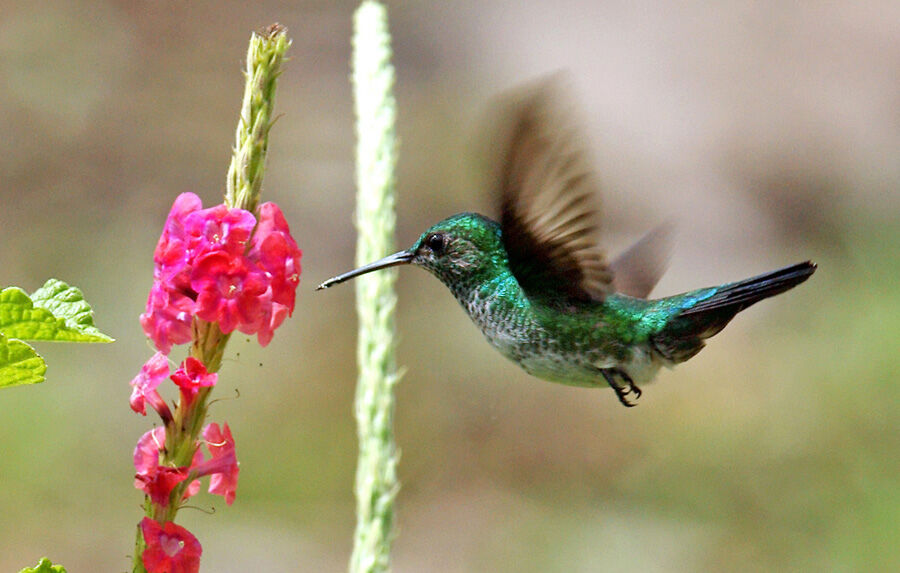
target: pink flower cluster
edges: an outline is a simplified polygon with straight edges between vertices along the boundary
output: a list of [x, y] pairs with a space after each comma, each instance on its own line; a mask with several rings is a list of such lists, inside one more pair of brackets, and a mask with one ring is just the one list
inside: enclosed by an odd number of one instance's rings
[[[135, 485], [149, 498], [148, 515], [140, 524], [145, 546], [141, 558], [148, 573], [198, 572], [202, 546], [190, 532], [170, 521], [155, 521], [161, 517], [171, 519], [182, 502], [200, 491], [200, 478], [210, 476], [209, 492], [223, 497], [229, 506], [235, 498], [239, 468], [235, 452], [235, 443], [228, 425], [209, 424], [198, 434], [203, 421], [195, 417], [205, 415], [206, 390], [217, 383], [217, 374], [208, 372], [205, 363], [191, 355], [171, 374], [168, 355], [173, 345], [191, 342], [199, 326], [194, 319], [217, 324], [222, 334], [238, 331], [256, 336], [263, 347], [271, 341], [275, 329], [293, 312], [301, 268], [301, 253], [279, 208], [273, 202], [260, 205], [258, 221], [249, 211], [220, 205], [204, 210], [198, 196], [185, 192], [175, 200], [154, 253], [154, 281], [140, 324], [158, 350], [131, 382], [130, 408], [144, 416], [148, 405], [160, 415], [164, 425], [142, 435], [134, 451]], [[168, 377], [178, 387], [179, 400], [169, 405], [160, 394], [157, 387]]]
[[144, 331], [153, 341], [157, 349], [167, 354], [173, 345], [192, 341], [191, 324], [195, 316], [208, 322], [216, 322], [223, 333], [230, 333], [236, 329], [246, 334], [256, 334], [262, 347], [270, 343], [274, 331], [294, 309], [296, 288], [300, 278], [302, 253], [290, 233], [289, 227], [279, 207], [273, 203], [264, 203], [259, 208], [259, 221], [250, 212], [221, 204], [204, 210], [200, 198], [192, 193], [183, 193], [175, 200], [154, 253], [154, 280], [145, 311], [140, 318]]
[[201, 388], [215, 386], [217, 379], [217, 374], [207, 372], [205, 365], [194, 357], [188, 357], [177, 370], [174, 374], [170, 374], [168, 359], [164, 353], [158, 351], [144, 365], [136, 377], [131, 380], [132, 391], [130, 402], [131, 408], [136, 412], [146, 416], [146, 404], [150, 404], [160, 416], [164, 423], [168, 424], [173, 419], [171, 411], [157, 389], [162, 381], [169, 377], [180, 389], [180, 406], [186, 410], [191, 408]]
[[[170, 374], [168, 359], [162, 352], [157, 352], [142, 368], [140, 372], [131, 382], [133, 388], [130, 403], [134, 411], [146, 415], [146, 405], [150, 404], [159, 414], [165, 425], [147, 432], [140, 438], [134, 451], [135, 486], [149, 497], [151, 514], [155, 516], [171, 514], [170, 509], [199, 492], [201, 485], [199, 479], [210, 475], [209, 493], [224, 496], [226, 504], [231, 505], [235, 499], [239, 469], [233, 436], [227, 422], [222, 428], [216, 423], [210, 423], [202, 430], [202, 440], [192, 445], [194, 453], [189, 465], [179, 466], [166, 461], [172, 459], [168, 447], [179, 448], [180, 444], [167, 444], [167, 432], [176, 429], [174, 415], [156, 388], [168, 377], [179, 388], [180, 396], [176, 412], [197, 412], [194, 408], [201, 388], [215, 386], [218, 374], [209, 373], [202, 362], [193, 357], [188, 357], [175, 372]], [[199, 571], [199, 562], [202, 549], [199, 542], [189, 531], [169, 521], [160, 523], [146, 516], [140, 526], [147, 546], [141, 556], [144, 566], [149, 573], [185, 572], [192, 573]], [[208, 459], [201, 450], [204, 444], [209, 455]]]
[[199, 478], [211, 475], [209, 493], [224, 496], [227, 505], [231, 505], [235, 498], [239, 468], [235, 450], [235, 443], [227, 423], [221, 429], [217, 423], [210, 423], [203, 431], [203, 437], [210, 456], [207, 460], [199, 447], [189, 467], [170, 467], [160, 465], [161, 456], [165, 451], [166, 430], [162, 426], [147, 432], [140, 438], [134, 452], [135, 478], [135, 487], [145, 492], [150, 498], [152, 503], [160, 509], [167, 508], [171, 502], [181, 501], [170, 499], [172, 492], [179, 483], [186, 481], [190, 482], [181, 497], [182, 501], [198, 493], [200, 486]]

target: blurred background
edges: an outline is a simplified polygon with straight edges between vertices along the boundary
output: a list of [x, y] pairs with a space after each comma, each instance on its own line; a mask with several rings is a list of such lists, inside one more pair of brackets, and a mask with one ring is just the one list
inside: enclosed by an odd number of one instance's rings
[[[491, 213], [491, 198], [479, 185], [477, 145], [487, 106], [499, 92], [554, 70], [569, 69], [604, 186], [605, 238], [614, 253], [667, 218], [679, 223], [678, 242], [657, 296], [743, 278], [809, 258], [819, 263], [817, 274], [800, 288], [744, 312], [695, 359], [647, 386], [638, 408], [622, 409], [611, 392], [558, 386], [529, 377], [490, 348], [442, 285], [419, 269], [399, 270], [398, 353], [407, 373], [397, 389], [396, 432], [401, 451], [396, 572], [793, 571], [888, 571], [900, 569], [900, 263], [900, 4], [887, 0], [847, 4], [778, 2], [466, 1], [389, 2], [399, 100], [398, 247], [407, 247], [427, 225], [463, 209]], [[228, 421], [236, 437], [241, 473], [236, 504], [202, 493], [178, 518], [204, 545], [203, 571], [343, 571], [349, 558], [353, 526], [355, 317], [352, 286], [314, 294], [314, 285], [353, 266], [354, 138], [349, 66], [352, 2], [0, 2], [0, 283], [33, 290], [53, 276], [83, 288], [100, 328], [118, 340], [110, 346], [36, 344], [49, 363], [46, 384], [0, 391], [0, 571], [15, 571], [46, 555], [75, 572], [128, 570], [142, 495], [132, 487], [134, 443], [155, 422], [128, 409], [129, 381], [152, 352], [137, 322], [150, 286], [153, 248], [175, 195], [193, 190], [211, 205], [221, 198], [243, 86], [241, 71], [249, 33], [278, 20], [295, 40], [280, 85], [263, 198], [281, 204], [305, 256], [296, 312], [265, 350], [240, 335], [230, 343], [211, 420]]]

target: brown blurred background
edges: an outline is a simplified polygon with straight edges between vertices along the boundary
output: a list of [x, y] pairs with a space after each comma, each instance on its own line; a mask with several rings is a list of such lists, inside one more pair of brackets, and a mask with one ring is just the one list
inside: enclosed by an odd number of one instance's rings
[[[886, 0], [841, 5], [823, 2], [562, 2], [389, 2], [399, 101], [398, 247], [411, 243], [425, 226], [456, 211], [492, 209], [489, 196], [478, 185], [474, 146], [487, 105], [498, 92], [556, 69], [569, 69], [605, 185], [606, 239], [614, 252], [666, 218], [681, 227], [669, 272], [654, 293], [660, 296], [745, 277], [812, 257], [821, 267], [808, 284], [743, 313], [694, 360], [647, 386], [639, 408], [622, 409], [612, 393], [553, 385], [529, 377], [488, 347], [443, 286], [419, 269], [399, 270], [399, 361], [408, 371], [397, 391], [396, 431], [401, 453], [396, 572], [774, 571], [887, 571], [900, 569], [900, 298], [896, 287], [900, 272], [900, 4]], [[204, 493], [192, 501], [198, 508], [178, 515], [204, 545], [203, 571], [342, 571], [347, 566], [353, 526], [355, 319], [351, 286], [314, 294], [318, 282], [351, 267], [353, 258], [354, 142], [349, 66], [352, 2], [6, 2], [0, 2], [0, 283], [33, 290], [52, 276], [83, 288], [99, 327], [118, 339], [108, 346], [36, 345], [49, 364], [46, 384], [0, 391], [0, 571], [15, 571], [45, 554], [74, 572], [127, 571], [142, 495], [132, 487], [134, 442], [154, 421], [131, 413], [128, 382], [151, 353], [137, 321], [150, 285], [154, 244], [175, 195], [190, 189], [212, 205], [222, 194], [243, 83], [240, 72], [250, 31], [279, 20], [295, 40], [280, 85], [263, 198], [281, 203], [304, 254], [304, 272], [294, 316], [265, 350], [240, 335], [230, 345], [211, 419], [232, 425], [242, 466], [237, 502], [231, 507]]]

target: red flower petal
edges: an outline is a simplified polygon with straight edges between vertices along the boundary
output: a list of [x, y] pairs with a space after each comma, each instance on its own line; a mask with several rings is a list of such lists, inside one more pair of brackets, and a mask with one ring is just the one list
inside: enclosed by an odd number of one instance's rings
[[239, 468], [235, 450], [235, 443], [227, 423], [221, 431], [217, 423], [211, 423], [204, 429], [203, 434], [212, 457], [193, 469], [198, 472], [198, 476], [211, 475], [209, 492], [218, 495], [222, 495], [228, 505], [232, 504], [235, 498]]
[[156, 389], [162, 380], [169, 376], [169, 368], [167, 356], [161, 352], [156, 352], [142, 367], [140, 372], [131, 382], [133, 389], [130, 399], [131, 408], [136, 412], [146, 415], [145, 408], [145, 398], [154, 399], [156, 398], [150, 394], [156, 393]]
[[202, 548], [197, 538], [186, 529], [172, 522], [167, 522], [162, 525], [147, 516], [140, 523], [146, 546], [142, 556], [143, 565], [149, 573], [199, 573], [200, 560], [202, 553]]

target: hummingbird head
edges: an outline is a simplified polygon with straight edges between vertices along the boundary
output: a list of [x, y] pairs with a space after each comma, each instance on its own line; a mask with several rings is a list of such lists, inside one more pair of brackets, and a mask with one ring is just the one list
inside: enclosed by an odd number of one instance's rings
[[409, 249], [395, 253], [376, 261], [327, 280], [316, 288], [323, 289], [373, 271], [397, 265], [410, 264], [424, 268], [452, 289], [488, 278], [493, 270], [505, 264], [506, 254], [502, 241], [499, 224], [481, 215], [474, 213], [461, 213], [443, 220], [429, 227]]
[[474, 213], [460, 213], [437, 223], [425, 231], [409, 251], [413, 256], [410, 262], [427, 270], [448, 286], [452, 286], [487, 279], [494, 268], [505, 263], [506, 254], [503, 246], [499, 224], [481, 215]]

